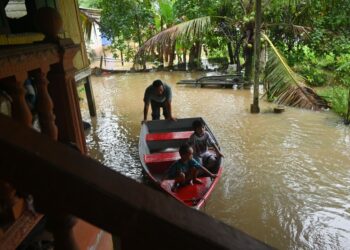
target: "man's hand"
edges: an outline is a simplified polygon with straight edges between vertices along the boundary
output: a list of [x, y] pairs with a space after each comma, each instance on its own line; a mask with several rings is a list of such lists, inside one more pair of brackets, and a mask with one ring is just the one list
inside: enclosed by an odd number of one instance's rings
[[167, 118], [168, 120], [175, 121], [177, 120], [175, 117], [171, 116]]
[[147, 120], [143, 120], [142, 119], [141, 124], [143, 124], [147, 122]]

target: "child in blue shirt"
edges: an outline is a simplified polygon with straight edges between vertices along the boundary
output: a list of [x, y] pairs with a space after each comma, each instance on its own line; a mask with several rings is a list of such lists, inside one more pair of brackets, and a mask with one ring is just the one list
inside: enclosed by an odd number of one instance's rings
[[211, 177], [215, 177], [216, 175], [210, 172], [197, 161], [193, 159], [193, 150], [191, 146], [187, 144], [182, 144], [179, 149], [179, 153], [181, 158], [178, 160], [170, 167], [166, 177], [164, 178], [175, 179], [174, 184], [171, 189], [174, 192], [176, 192], [177, 188], [182, 185], [190, 184], [191, 180], [193, 184], [203, 184], [197, 177], [198, 173], [201, 169]]

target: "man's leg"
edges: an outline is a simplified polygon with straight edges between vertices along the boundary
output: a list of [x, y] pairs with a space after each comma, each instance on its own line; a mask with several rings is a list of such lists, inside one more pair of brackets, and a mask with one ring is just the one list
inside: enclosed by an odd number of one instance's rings
[[160, 118], [160, 110], [161, 104], [152, 100], [151, 101], [152, 116], [152, 120], [159, 120]]

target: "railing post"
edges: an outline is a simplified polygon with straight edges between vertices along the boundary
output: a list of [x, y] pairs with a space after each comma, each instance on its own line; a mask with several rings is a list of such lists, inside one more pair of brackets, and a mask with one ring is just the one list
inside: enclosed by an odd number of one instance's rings
[[11, 107], [12, 111], [12, 118], [17, 121], [29, 127], [33, 126], [32, 125], [32, 115], [25, 98], [26, 91], [24, 85], [25, 80], [28, 78], [27, 72], [22, 72], [20, 73], [16, 73], [16, 77], [10, 77], [6, 79], [3, 81], [3, 85], [6, 89], [6, 90], [11, 97], [13, 102]]
[[58, 131], [57, 127], [55, 123], [55, 116], [53, 112], [53, 107], [54, 109], [53, 103], [48, 91], [48, 81], [46, 77], [48, 73], [49, 69], [48, 64], [47, 67], [41, 67], [40, 71], [36, 71], [34, 74], [37, 84], [38, 97], [37, 108], [39, 116], [39, 120], [42, 133], [48, 135], [51, 139], [57, 140], [58, 135]]
[[50, 94], [54, 103], [54, 109], [56, 117], [56, 124], [59, 131], [58, 140], [65, 143], [74, 142], [84, 154], [86, 151], [86, 145], [80, 109], [79, 104], [77, 91], [74, 77], [75, 69], [73, 65], [73, 58], [78, 50], [80, 45], [75, 45], [71, 39], [66, 39], [64, 40], [59, 40], [60, 62], [51, 66], [51, 70], [48, 74], [48, 78], [50, 82], [49, 89]]

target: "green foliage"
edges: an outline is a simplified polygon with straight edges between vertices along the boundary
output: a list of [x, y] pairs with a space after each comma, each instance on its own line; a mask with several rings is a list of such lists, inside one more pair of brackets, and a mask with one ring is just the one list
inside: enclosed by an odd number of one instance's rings
[[174, 10], [177, 16], [180, 17], [185, 20], [194, 19], [199, 17], [208, 16], [215, 14], [213, 11], [213, 7], [214, 1], [208, 0], [176, 0], [174, 4]]
[[116, 37], [121, 38], [127, 41], [133, 41], [142, 44], [146, 39], [151, 29], [152, 18], [151, 7], [149, 1], [144, 1], [140, 2], [135, 0], [101, 0], [102, 13], [101, 14], [101, 30], [105, 36], [112, 40]]
[[340, 62], [338, 63], [342, 63], [340, 67], [337, 68], [335, 72], [335, 77], [338, 83], [343, 86], [350, 87], [350, 54], [346, 54], [344, 55], [339, 57], [336, 59]]
[[348, 89], [340, 86], [337, 86], [333, 87], [329, 87], [318, 91], [318, 94], [323, 97], [329, 102], [332, 109], [332, 110], [338, 114], [343, 117], [346, 117], [348, 106]]

